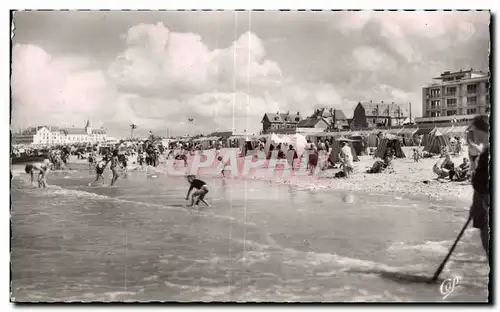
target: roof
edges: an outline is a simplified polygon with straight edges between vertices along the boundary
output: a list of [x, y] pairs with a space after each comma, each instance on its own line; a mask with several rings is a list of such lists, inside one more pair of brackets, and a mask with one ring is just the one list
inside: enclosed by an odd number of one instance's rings
[[328, 123], [324, 118], [320, 117], [309, 117], [305, 119], [300, 121], [297, 125], [297, 127], [306, 128], [313, 127], [317, 125], [320, 121], [322, 121], [328, 124]]
[[87, 133], [85, 129], [83, 128], [68, 128], [64, 130], [67, 135], [86, 135]]
[[430, 134], [430, 132], [435, 128], [420, 128], [413, 134], [416, 135], [421, 135]]
[[[299, 112], [298, 112], [294, 114], [290, 113], [267, 113], [263, 116], [265, 117], [266, 115], [270, 122], [275, 122], [280, 123], [285, 122], [294, 123], [298, 123], [302, 118]], [[287, 117], [289, 117], [289, 120], [286, 120]], [[297, 121], [296, 118], [300, 118]]]
[[92, 132], [92, 134], [106, 134], [106, 130], [104, 129], [93, 129]]
[[430, 117], [417, 117], [415, 118], [415, 122], [419, 123], [428, 122], [447, 121], [451, 121], [455, 119], [458, 121], [463, 120], [467, 121], [470, 120], [475, 119], [473, 118], [479, 115], [477, 114], [471, 114], [467, 115], [458, 115], [450, 116]]
[[439, 77], [435, 77], [432, 79], [441, 79], [450, 77], [462, 74], [476, 74], [483, 75], [487, 76], [489, 74], [478, 70], [470, 69], [467, 70], [463, 70], [452, 72], [448, 71], [441, 73]]
[[347, 118], [343, 111], [341, 110], [337, 110], [333, 111], [335, 112], [335, 120], [342, 120], [347, 119]]
[[397, 117], [406, 118], [409, 114], [408, 104], [387, 103], [379, 102], [381, 103], [375, 102], [359, 102], [358, 105], [360, 104], [365, 110], [366, 117], [376, 116], [383, 117], [391, 116], [389, 117]]

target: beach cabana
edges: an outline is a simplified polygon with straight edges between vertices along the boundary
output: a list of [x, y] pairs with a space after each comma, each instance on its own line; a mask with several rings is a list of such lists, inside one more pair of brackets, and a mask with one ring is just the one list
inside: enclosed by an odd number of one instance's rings
[[424, 146], [428, 143], [433, 131], [435, 131], [436, 127], [431, 127], [433, 128], [420, 128], [415, 132], [413, 136], [417, 136], [420, 140], [419, 146]]
[[354, 148], [356, 151], [357, 155], [362, 155], [365, 151], [365, 147], [363, 144], [363, 140], [365, 140], [364, 136], [360, 135], [362, 134], [358, 132], [351, 132], [347, 138], [353, 140], [351, 143]]
[[439, 154], [441, 153], [441, 149], [445, 146], [446, 150], [450, 150], [450, 142], [447, 136], [445, 135], [440, 131], [437, 128], [431, 132], [431, 136], [424, 148], [424, 151], [428, 152], [432, 154]]
[[367, 136], [367, 147], [377, 147], [378, 145], [378, 134], [382, 131], [378, 129], [374, 129], [368, 133]]
[[389, 148], [393, 148], [394, 152], [394, 156], [397, 158], [404, 158], [406, 157], [401, 147], [401, 143], [400, 142], [399, 137], [389, 134], [384, 134], [382, 137], [375, 153], [375, 157], [380, 158], [384, 158]]
[[403, 146], [411, 146], [415, 145], [414, 134], [418, 129], [416, 128], [402, 128], [398, 131], [397, 135], [401, 137], [403, 142]]
[[354, 161], [359, 161], [359, 158], [357, 153], [352, 144], [352, 143], [356, 141], [343, 137], [340, 137], [332, 141], [331, 150], [329, 157], [330, 162], [334, 163], [334, 164], [340, 161], [340, 157], [339, 154], [342, 146], [342, 142], [347, 142], [349, 145], [351, 149], [351, 153]]

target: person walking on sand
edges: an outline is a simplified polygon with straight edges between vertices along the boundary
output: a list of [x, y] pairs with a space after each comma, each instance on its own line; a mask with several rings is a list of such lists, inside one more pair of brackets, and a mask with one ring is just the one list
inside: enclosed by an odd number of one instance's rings
[[469, 132], [471, 132], [469, 144], [473, 144], [474, 148], [479, 151], [479, 158], [477, 162], [477, 167], [474, 172], [472, 178], [472, 184], [474, 191], [473, 198], [473, 202], [470, 209], [470, 214], [472, 215], [473, 227], [479, 229], [481, 234], [481, 242], [489, 260], [489, 244], [490, 236], [489, 229], [490, 199], [489, 178], [490, 174], [489, 167], [489, 124], [486, 116], [477, 116], [471, 124]]
[[[207, 184], [203, 181], [198, 179], [193, 175], [189, 175], [188, 174], [187, 179], [190, 184], [190, 187], [186, 196], [186, 200], [190, 200], [189, 199], [190, 194], [193, 189], [193, 188], [197, 189], [192, 195], [191, 199], [192, 198], [190, 207], [194, 206], [195, 205], [197, 206], [201, 200], [207, 207], [211, 207], [210, 206], [204, 199], [204, 198], [209, 191]], [[195, 197], [197, 197], [196, 204], [195, 201]]]

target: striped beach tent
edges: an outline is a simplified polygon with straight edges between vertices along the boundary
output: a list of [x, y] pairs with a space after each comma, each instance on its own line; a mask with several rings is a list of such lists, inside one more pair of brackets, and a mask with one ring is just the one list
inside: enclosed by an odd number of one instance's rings
[[429, 140], [425, 146], [423, 150], [432, 154], [441, 154], [441, 150], [444, 146], [448, 151], [450, 148], [450, 142], [447, 136], [445, 135], [440, 131], [436, 128], [430, 133], [430, 136]]

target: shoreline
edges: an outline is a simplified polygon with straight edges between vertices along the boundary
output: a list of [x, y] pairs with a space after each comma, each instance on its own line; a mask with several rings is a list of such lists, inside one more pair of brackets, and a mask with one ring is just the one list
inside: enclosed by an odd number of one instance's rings
[[[334, 174], [341, 169], [326, 169], [313, 178], [307, 175], [295, 176], [293, 174], [283, 177], [283, 170], [274, 169], [271, 175], [268, 167], [252, 168], [247, 176], [243, 176], [241, 173], [234, 177], [230, 175], [224, 179], [250, 180], [254, 179], [293, 186], [303, 190], [332, 191], [351, 191], [365, 193], [374, 195], [378, 194], [405, 197], [411, 199], [423, 199], [452, 202], [467, 206], [471, 204], [473, 192], [470, 182], [439, 182], [431, 168], [439, 158], [428, 158], [415, 162], [410, 157], [412, 147], [404, 147], [403, 149], [408, 158], [394, 159], [392, 165], [394, 171], [375, 174], [366, 174], [366, 169], [374, 163], [375, 159], [371, 156], [364, 155], [358, 156], [360, 161], [354, 163], [354, 172], [348, 178], [333, 178]], [[188, 167], [184, 167], [181, 161], [177, 161], [177, 166], [173, 167], [170, 159], [168, 164], [163, 158], [158, 167], [147, 167], [141, 168], [129, 160], [130, 168], [135, 166], [132, 171], [139, 169], [147, 171], [152, 170], [167, 174], [177, 173], [176, 175], [190, 173], [193, 158], [188, 159]], [[198, 176], [217, 177], [222, 178], [215, 166], [204, 168], [198, 169]], [[456, 165], [467, 155], [466, 151], [461, 156], [451, 157]], [[71, 159], [70, 164], [84, 164], [88, 160], [81, 160]], [[174, 171], [169, 171], [174, 168]]]
[[[365, 155], [359, 157], [360, 161], [354, 163], [354, 172], [347, 178], [332, 178], [341, 169], [326, 169], [314, 177], [289, 175], [285, 177], [281, 176], [283, 171], [279, 169], [273, 170], [273, 175], [269, 175], [269, 169], [264, 167], [252, 169], [246, 177], [240, 174], [236, 177], [230, 176], [225, 179], [251, 180], [255, 179], [295, 186], [306, 189], [345, 191], [353, 191], [374, 194], [401, 196], [421, 200], [425, 198], [431, 200], [453, 202], [468, 206], [472, 201], [473, 189], [470, 182], [439, 182], [431, 168], [439, 158], [426, 158], [416, 162], [410, 157], [412, 147], [403, 148], [408, 158], [394, 159], [392, 165], [392, 172], [384, 172], [376, 174], [369, 174], [365, 172], [375, 161], [374, 157]], [[220, 176], [220, 172], [211, 167], [198, 170], [198, 176], [208, 176], [213, 177]], [[467, 150], [461, 154], [451, 158], [457, 166], [463, 158], [467, 156]], [[192, 163], [188, 163], [188, 168], [178, 168], [177, 172], [190, 172]], [[164, 162], [159, 168], [168, 168]]]

